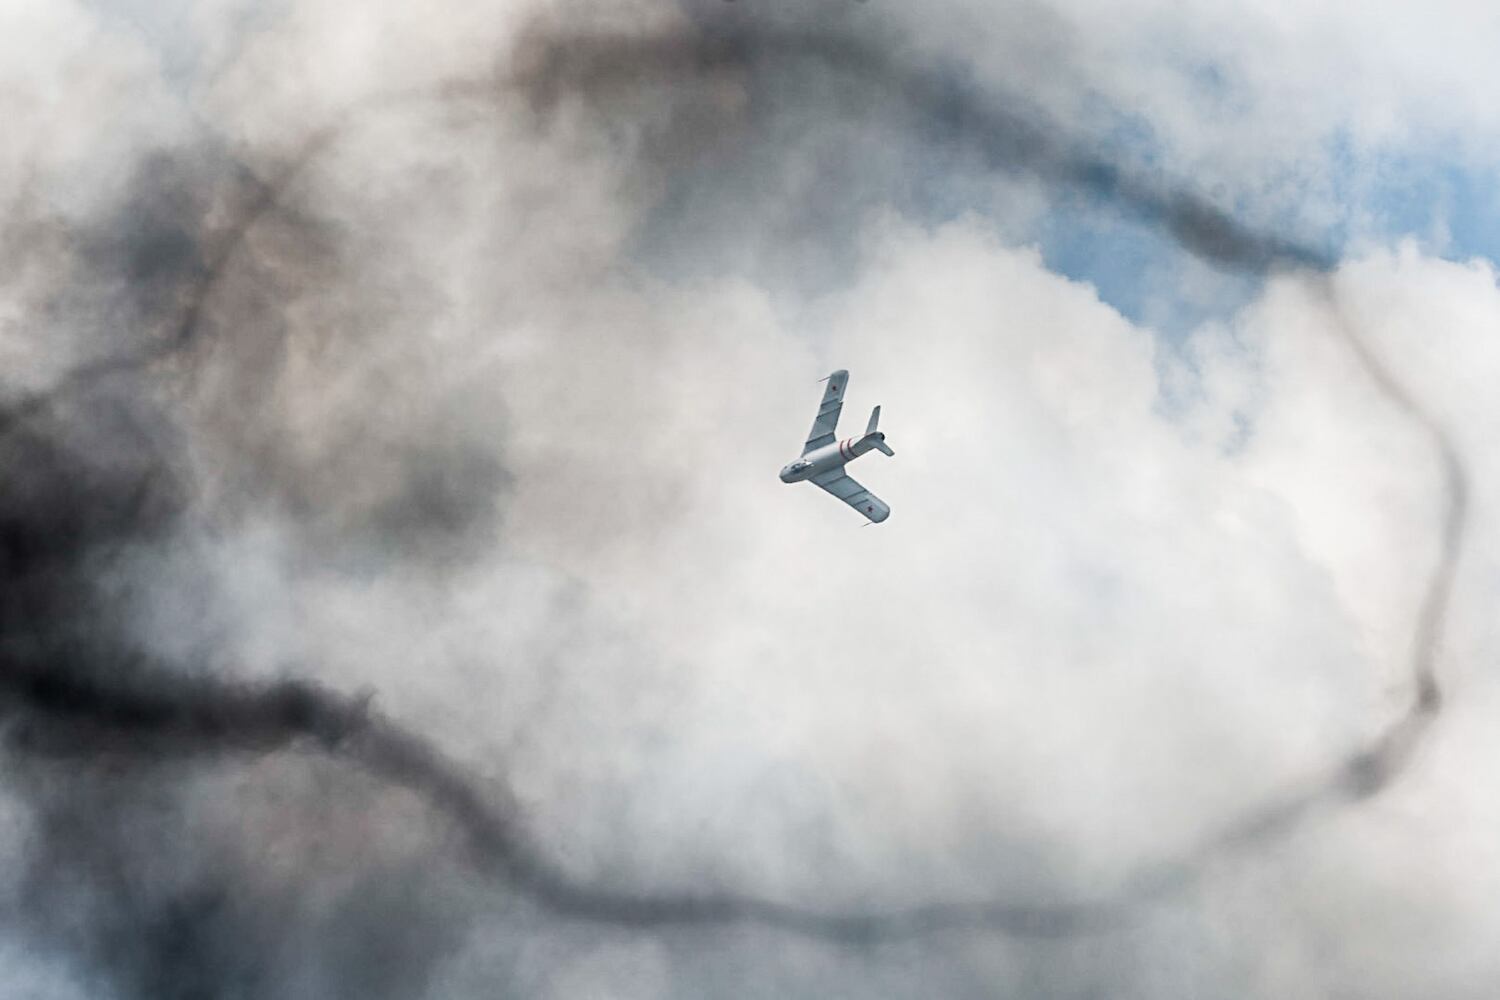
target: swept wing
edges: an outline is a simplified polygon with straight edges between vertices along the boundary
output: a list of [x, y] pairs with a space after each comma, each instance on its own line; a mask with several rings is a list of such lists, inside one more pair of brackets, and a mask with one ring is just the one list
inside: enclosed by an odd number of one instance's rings
[[828, 377], [827, 385], [821, 401], [818, 413], [802, 451], [804, 455], [835, 440], [835, 431], [841, 411], [848, 378], [848, 370], [837, 370]]
[[890, 508], [841, 469], [822, 475], [809, 480], [822, 489], [848, 504], [871, 521], [877, 523], [886, 519], [890, 513]]

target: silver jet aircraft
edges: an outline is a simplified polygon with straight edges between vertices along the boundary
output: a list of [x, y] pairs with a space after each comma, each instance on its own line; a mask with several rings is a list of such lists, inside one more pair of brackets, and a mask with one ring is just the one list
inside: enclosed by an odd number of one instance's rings
[[818, 413], [800, 458], [781, 468], [780, 479], [787, 483], [809, 481], [853, 507], [872, 522], [882, 522], [890, 515], [890, 508], [846, 473], [845, 466], [854, 459], [872, 450], [878, 450], [890, 457], [895, 453], [885, 442], [885, 435], [877, 430], [880, 406], [874, 407], [864, 435], [860, 438], [834, 439], [848, 378], [846, 369], [831, 373]]

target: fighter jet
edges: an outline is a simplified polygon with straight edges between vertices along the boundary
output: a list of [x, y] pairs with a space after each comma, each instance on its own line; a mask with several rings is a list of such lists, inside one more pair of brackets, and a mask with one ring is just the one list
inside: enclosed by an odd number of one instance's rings
[[882, 522], [890, 515], [890, 508], [844, 472], [845, 466], [854, 459], [872, 450], [878, 450], [890, 457], [895, 453], [885, 442], [885, 435], [877, 430], [880, 406], [874, 407], [864, 435], [857, 439], [835, 440], [835, 431], [841, 411], [848, 378], [847, 370], [837, 370], [827, 377], [827, 388], [800, 458], [784, 466], [780, 472], [780, 479], [787, 483], [809, 481], [848, 504], [874, 523]]

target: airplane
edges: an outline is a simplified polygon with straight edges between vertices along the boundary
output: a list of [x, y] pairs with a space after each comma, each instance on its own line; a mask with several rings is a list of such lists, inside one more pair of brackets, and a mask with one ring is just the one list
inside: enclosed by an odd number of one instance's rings
[[894, 456], [894, 452], [885, 442], [885, 435], [877, 430], [880, 406], [874, 407], [864, 435], [857, 439], [835, 440], [835, 431], [841, 411], [848, 378], [847, 370], [837, 370], [827, 377], [828, 385], [800, 458], [780, 469], [780, 480], [786, 483], [808, 481], [848, 504], [874, 523], [882, 522], [890, 515], [890, 508], [846, 473], [845, 466], [854, 459], [872, 450], [878, 450], [888, 456]]

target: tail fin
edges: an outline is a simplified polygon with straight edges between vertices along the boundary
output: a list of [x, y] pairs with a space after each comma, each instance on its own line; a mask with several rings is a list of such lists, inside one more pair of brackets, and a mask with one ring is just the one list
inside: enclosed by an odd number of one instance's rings
[[879, 433], [877, 429], [880, 413], [880, 406], [876, 405], [871, 413], [865, 434], [866, 438], [873, 438], [873, 446], [886, 455], [894, 458], [894, 452], [885, 442], [885, 437], [883, 433]]

